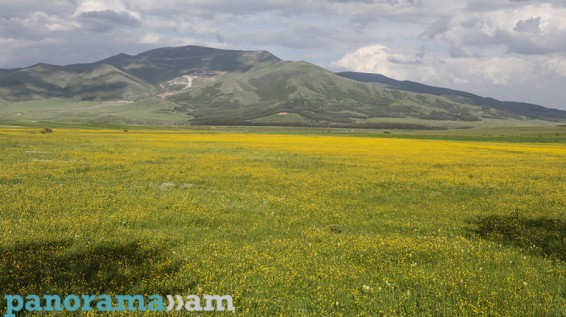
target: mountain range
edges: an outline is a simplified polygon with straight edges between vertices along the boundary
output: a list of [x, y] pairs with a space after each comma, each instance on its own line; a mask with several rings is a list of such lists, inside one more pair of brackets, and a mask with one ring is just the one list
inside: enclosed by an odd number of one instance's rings
[[464, 92], [407, 81], [398, 81], [382, 75], [350, 72], [335, 73], [307, 62], [286, 62], [266, 51], [225, 50], [195, 46], [159, 48], [135, 55], [119, 54], [94, 63], [61, 66], [40, 64], [24, 68], [0, 70], [0, 120], [32, 120], [74, 122], [96, 122], [126, 124], [274, 125], [391, 128], [462, 128], [480, 126], [553, 124], [566, 121], [566, 112], [526, 103], [500, 101]]

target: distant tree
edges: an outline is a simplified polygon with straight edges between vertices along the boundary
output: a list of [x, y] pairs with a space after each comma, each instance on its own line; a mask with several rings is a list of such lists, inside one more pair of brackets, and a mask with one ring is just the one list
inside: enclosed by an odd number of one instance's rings
[[53, 129], [49, 128], [43, 128], [41, 131], [42, 134], [51, 133], [53, 133]]

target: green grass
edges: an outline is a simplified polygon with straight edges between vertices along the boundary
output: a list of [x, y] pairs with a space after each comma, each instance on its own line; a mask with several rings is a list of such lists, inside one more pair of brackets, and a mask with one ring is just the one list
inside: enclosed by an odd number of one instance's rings
[[[272, 118], [279, 115], [273, 115], [256, 119], [255, 121], [266, 124], [266, 126], [204, 126], [195, 125], [188, 127], [182, 123], [165, 126], [159, 125], [150, 125], [137, 123], [107, 122], [96, 122], [90, 123], [49, 121], [0, 119], [0, 126], [11, 127], [15, 126], [23, 127], [46, 128], [44, 127], [59, 128], [116, 129], [118, 132], [125, 128], [132, 130], [149, 130], [190, 131], [212, 131], [216, 133], [222, 132], [241, 133], [315, 135], [327, 135], [376, 138], [422, 139], [429, 140], [474, 141], [520, 143], [566, 143], [566, 125], [550, 125], [546, 124], [537, 126], [486, 127], [463, 129], [429, 130], [337, 128], [315, 127], [267, 126], [272, 122]], [[292, 114], [282, 115], [284, 123], [294, 123], [301, 124], [306, 121], [301, 115]], [[135, 103], [137, 104], [153, 104], [153, 100], [149, 98]], [[414, 123], [417, 121], [404, 121], [400, 123]], [[166, 104], [165, 100], [159, 100]]]
[[90, 123], [113, 124], [185, 124], [190, 118], [187, 114], [175, 111], [176, 104], [157, 97], [152, 97], [134, 101], [82, 101], [56, 98], [22, 102], [0, 105], [0, 118], [14, 122], [48, 121], [52, 122], [89, 124]]
[[453, 141], [398, 138], [330, 135], [307, 129], [289, 129], [297, 134], [274, 134], [265, 128], [246, 128], [260, 133], [247, 132], [238, 127], [232, 133], [209, 128], [157, 130], [132, 127], [127, 134], [120, 130], [56, 128], [53, 134], [39, 134], [39, 127], [0, 128], [0, 185], [0, 224], [4, 231], [0, 239], [0, 293], [33, 294], [105, 293], [148, 294], [232, 294], [239, 315], [353, 316], [563, 316], [566, 312], [566, 267], [563, 256], [564, 224], [566, 220], [564, 144]]

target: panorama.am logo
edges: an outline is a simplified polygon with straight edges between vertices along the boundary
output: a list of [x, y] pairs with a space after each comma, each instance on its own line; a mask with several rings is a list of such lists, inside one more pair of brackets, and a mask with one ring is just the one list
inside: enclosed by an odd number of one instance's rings
[[235, 311], [232, 296], [228, 295], [189, 295], [185, 296], [177, 295], [151, 295], [147, 297], [140, 295], [68, 295], [63, 298], [58, 295], [43, 295], [45, 296], [31, 295], [24, 296], [18, 295], [4, 295], [6, 310], [4, 317], [15, 317], [18, 312], [55, 312], [70, 311], [68, 312], [80, 311], [84, 312], [88, 311], [111, 312], [126, 311], [135, 312], [152, 311], [156, 312], [177, 311], [185, 310], [193, 312], [206, 311]]

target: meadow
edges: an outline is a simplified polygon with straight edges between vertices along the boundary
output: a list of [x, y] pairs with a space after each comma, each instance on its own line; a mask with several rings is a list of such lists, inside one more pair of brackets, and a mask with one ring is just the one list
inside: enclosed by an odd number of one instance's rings
[[[566, 146], [562, 143], [475, 141], [360, 136], [244, 133], [200, 130], [164, 130], [133, 128], [129, 130], [61, 128], [42, 135], [39, 128], [3, 127], [0, 136], [0, 294], [231, 294], [239, 316], [566, 316]], [[6, 304], [0, 299], [0, 314]]]

